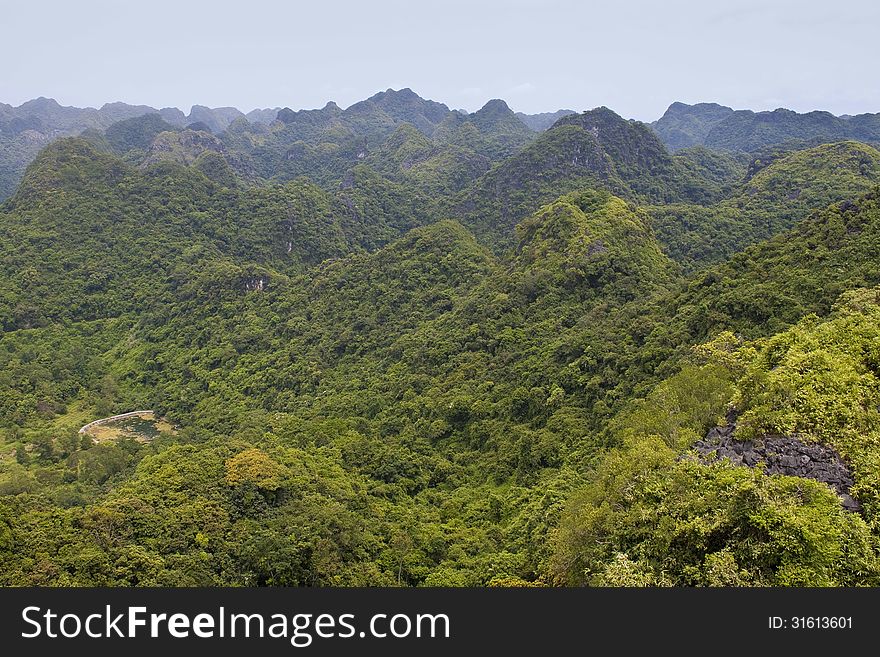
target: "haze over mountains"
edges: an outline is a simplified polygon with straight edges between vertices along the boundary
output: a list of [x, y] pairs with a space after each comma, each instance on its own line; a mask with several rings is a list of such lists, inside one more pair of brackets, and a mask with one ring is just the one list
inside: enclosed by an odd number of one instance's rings
[[[251, 156], [259, 146], [270, 148], [292, 147], [273, 159], [270, 167], [258, 166], [246, 173], [253, 179], [269, 179], [287, 167], [280, 161], [298, 149], [309, 159], [318, 144], [334, 144], [340, 158], [357, 157], [359, 150], [352, 141], [362, 137], [366, 146], [389, 134], [392, 128], [407, 122], [429, 138], [445, 142], [468, 140], [452, 134], [467, 122], [484, 134], [488, 131], [513, 136], [508, 149], [485, 144], [476, 151], [490, 159], [508, 154], [575, 111], [563, 110], [531, 115], [511, 112], [504, 101], [490, 101], [475, 114], [450, 109], [444, 104], [423, 99], [409, 89], [397, 91], [388, 89], [343, 110], [331, 102], [321, 109], [294, 111], [288, 108], [255, 109], [246, 114], [232, 107], [210, 108], [195, 104], [187, 115], [177, 108], [155, 108], [115, 102], [95, 108], [62, 107], [53, 99], [39, 98], [15, 107], [0, 103], [0, 199], [10, 196], [27, 165], [42, 147], [59, 137], [104, 130], [117, 122], [154, 113], [173, 129], [196, 128], [216, 135], [226, 150], [242, 149]], [[692, 105], [673, 103], [662, 117], [650, 125], [670, 151], [697, 146], [734, 152], [752, 152], [764, 147], [801, 141], [812, 145], [846, 139], [880, 143], [880, 114], [836, 117], [824, 111], [801, 114], [782, 109], [767, 113], [737, 110], [711, 103]]]
[[[497, 98], [471, 114], [402, 90], [381, 92], [344, 109], [333, 103], [311, 110], [163, 109], [109, 105], [97, 110], [65, 109], [45, 99], [1, 111], [5, 200], [0, 205], [0, 579], [2, 585], [643, 586], [859, 586], [880, 584], [880, 168], [874, 115], [737, 111], [717, 105], [674, 105], [653, 125], [625, 119], [607, 107], [523, 117]], [[86, 423], [132, 409], [151, 409], [167, 422], [120, 426], [115, 434], [81, 435]], [[721, 435], [725, 451], [706, 449]]]
[[[15, 107], [0, 102], [0, 200], [10, 194], [25, 167], [41, 148], [54, 139], [63, 136], [75, 135], [88, 130], [102, 130], [119, 121], [155, 113], [174, 128], [196, 127], [218, 134], [228, 129], [234, 122], [243, 120], [256, 126], [268, 125], [278, 120], [286, 124], [343, 125], [355, 134], [366, 133], [406, 120], [428, 135], [446, 118], [447, 127], [462, 122], [467, 113], [449, 110], [445, 105], [422, 99], [408, 89], [394, 91], [389, 89], [343, 110], [330, 101], [323, 109], [292, 111], [288, 108], [256, 109], [246, 114], [233, 107], [211, 108], [199, 105], [193, 106], [188, 115], [177, 108], [155, 108], [115, 102], [106, 104], [99, 109], [89, 108], [63, 107], [52, 99], [40, 97]], [[519, 115], [533, 130], [543, 130], [566, 111], [531, 116]], [[493, 110], [490, 104], [473, 115], [476, 125], [486, 121]], [[508, 118], [515, 128], [527, 132], [519, 122]]]
[[837, 117], [828, 112], [816, 111], [801, 114], [785, 109], [777, 109], [773, 111], [755, 112], [748, 110], [738, 110], [712, 103], [689, 105], [677, 102], [672, 104], [661, 118], [650, 124], [671, 150], [701, 145], [717, 149], [740, 151], [753, 151], [762, 147], [794, 140], [809, 142], [826, 142], [844, 139], [853, 139], [869, 142], [880, 142], [880, 114], [868, 114]]

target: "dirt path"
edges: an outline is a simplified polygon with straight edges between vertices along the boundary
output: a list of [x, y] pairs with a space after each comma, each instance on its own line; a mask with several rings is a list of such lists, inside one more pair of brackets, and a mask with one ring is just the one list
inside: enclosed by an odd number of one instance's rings
[[107, 423], [133, 417], [141, 417], [145, 419], [155, 419], [155, 412], [151, 410], [144, 410], [142, 411], [134, 411], [103, 418], [90, 422], [79, 429], [79, 434], [83, 434], [88, 433], [91, 428]]

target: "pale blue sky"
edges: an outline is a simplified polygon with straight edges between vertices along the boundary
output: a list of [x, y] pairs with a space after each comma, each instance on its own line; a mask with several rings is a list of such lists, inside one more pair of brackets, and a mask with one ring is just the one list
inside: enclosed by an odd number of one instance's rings
[[740, 108], [769, 109], [784, 106], [800, 111], [823, 108], [836, 113], [880, 112], [877, 66], [880, 61], [880, 5], [869, 0], [777, 0], [717, 2], [689, 0], [591, 2], [566, 0], [447, 0], [440, 2], [385, 0], [312, 0], [308, 2], [257, 0], [197, 2], [157, 0], [134, 2], [92, 0], [59, 2], [0, 0], [2, 19], [0, 101], [15, 104], [43, 94], [68, 105], [95, 106], [114, 100], [158, 106], [231, 105], [246, 111], [258, 107], [317, 108], [332, 99], [343, 107], [385, 88], [411, 87], [419, 95], [473, 111], [492, 98], [502, 97], [516, 110], [532, 113], [564, 107], [579, 110], [605, 104], [625, 116], [646, 120], [657, 118], [672, 101], [714, 101]]

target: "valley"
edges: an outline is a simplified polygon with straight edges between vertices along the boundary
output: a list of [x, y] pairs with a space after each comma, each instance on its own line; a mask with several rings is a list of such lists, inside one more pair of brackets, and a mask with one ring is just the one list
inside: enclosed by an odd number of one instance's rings
[[525, 115], [496, 98], [470, 113], [422, 98], [410, 89], [388, 89], [344, 109], [331, 102], [319, 109], [239, 110], [196, 106], [190, 111], [110, 104], [98, 110], [66, 108], [44, 98], [0, 112], [0, 585], [14, 586], [875, 586], [880, 579], [880, 157], [875, 115], [738, 111], [721, 105], [676, 103], [650, 126], [604, 108]]

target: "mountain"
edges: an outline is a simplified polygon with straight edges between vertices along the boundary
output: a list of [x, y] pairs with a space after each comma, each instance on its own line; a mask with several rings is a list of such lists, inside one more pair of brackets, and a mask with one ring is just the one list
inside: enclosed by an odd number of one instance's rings
[[236, 119], [244, 117], [244, 114], [236, 108], [229, 107], [217, 108], [210, 108], [199, 105], [193, 105], [187, 119], [188, 123], [200, 122], [208, 126], [211, 132], [218, 133], [224, 130]]
[[[145, 444], [126, 462], [112, 444], [71, 450], [54, 443], [43, 451], [59, 470], [78, 468], [79, 499], [93, 511], [110, 502], [97, 490], [113, 477], [119, 480], [114, 495], [153, 505], [156, 524], [183, 514], [200, 526], [210, 509], [222, 511], [210, 558], [184, 573], [169, 556], [171, 548], [192, 556], [191, 548], [157, 540], [148, 550], [157, 568], [130, 581], [221, 582], [220, 563], [236, 563], [235, 581], [260, 583], [400, 581], [404, 583], [485, 583], [494, 575], [456, 555], [477, 535], [487, 557], [512, 548], [518, 539], [492, 534], [500, 522], [495, 511], [480, 509], [495, 480], [516, 482], [519, 495], [540, 500], [539, 475], [562, 464], [563, 452], [584, 430], [567, 431], [584, 412], [540, 376], [531, 385], [508, 364], [546, 360], [553, 336], [587, 311], [640, 299], [671, 282], [675, 270], [651, 235], [647, 214], [604, 193], [582, 193], [559, 199], [526, 222], [518, 234], [524, 248], [508, 269], [460, 225], [446, 220], [416, 228], [369, 254], [345, 245], [348, 220], [328, 193], [304, 182], [236, 190], [219, 187], [190, 166], [162, 161], [141, 169], [78, 138], [53, 143], [30, 167], [19, 190], [0, 215], [4, 273], [1, 295], [5, 331], [0, 355], [12, 379], [3, 378], [3, 416], [27, 423], [77, 422], [82, 395], [94, 395], [101, 405], [138, 403], [156, 407], [196, 431], [194, 449], [181, 445], [151, 456]], [[229, 498], [211, 482], [226, 476], [226, 432], [237, 431], [243, 412], [265, 419], [260, 407], [270, 411], [278, 444], [262, 443], [251, 456], [279, 474], [281, 490], [294, 490], [285, 470], [311, 463], [320, 478], [265, 506], [265, 497]], [[239, 535], [260, 518], [264, 533], [255, 555], [271, 548], [294, 516], [307, 546], [329, 541], [321, 554], [337, 554], [330, 566], [297, 553], [269, 560], [286, 564], [283, 575], [240, 553]], [[482, 519], [470, 530], [444, 538], [444, 549], [432, 552], [430, 534], [439, 527], [438, 488], [468, 492], [463, 504]], [[0, 477], [0, 491], [23, 491], [10, 527], [21, 550], [37, 549], [31, 479]], [[365, 559], [377, 564], [392, 554], [398, 516], [415, 510], [412, 524], [421, 566], [360, 571]], [[29, 354], [54, 344], [55, 368], [45, 375], [11, 355], [26, 346]], [[36, 575], [17, 550], [4, 555], [3, 581], [29, 581]], [[184, 502], [158, 472], [186, 467]], [[145, 541], [145, 528], [128, 522], [120, 554]], [[48, 538], [91, 549], [95, 537], [75, 530]], [[395, 406], [405, 394], [415, 425], [407, 429]], [[501, 346], [496, 334], [529, 333], [536, 338]], [[504, 571], [525, 576], [539, 564], [536, 556]], [[512, 498], [501, 515], [527, 519]], [[220, 369], [235, 372], [236, 386], [216, 377]], [[70, 564], [77, 582], [91, 581], [79, 566]], [[400, 143], [422, 133], [405, 127]], [[369, 525], [369, 535], [348, 530]]]
[[473, 124], [484, 139], [484, 144], [481, 151], [493, 160], [512, 155], [534, 138], [534, 132], [521, 121], [503, 100], [495, 99], [487, 102], [481, 109], [467, 116], [467, 122]]
[[276, 107], [276, 108], [253, 109], [245, 114], [245, 117], [249, 123], [269, 124], [276, 120], [277, 115], [281, 108]]
[[657, 136], [644, 124], [626, 120], [607, 108], [602, 107], [584, 113], [565, 116], [514, 155], [502, 161], [479, 179], [455, 201], [454, 210], [464, 223], [476, 232], [502, 244], [508, 244], [512, 227], [541, 205], [560, 195], [583, 188], [597, 187], [634, 201], [703, 200], [707, 195], [707, 187], [694, 171], [671, 156]]
[[691, 176], [701, 181], [707, 191], [707, 197], [722, 198], [728, 196], [733, 188], [745, 178], [749, 168], [750, 163], [770, 161], [759, 155], [750, 160], [746, 155], [712, 150], [702, 146], [692, 146], [676, 150], [673, 154], [673, 158], [683, 167], [689, 171]]
[[[38, 116], [69, 126], [73, 113], [46, 100], [32, 104], [30, 124], [0, 105], [0, 122], [43, 144], [0, 211], [0, 586], [873, 586], [879, 584], [880, 340], [880, 151], [857, 139], [773, 141], [782, 127], [741, 133], [762, 145], [748, 152], [696, 144], [670, 151], [651, 127], [602, 108], [562, 117], [536, 133], [497, 98], [475, 113], [457, 112], [405, 89], [384, 91], [347, 108], [259, 110], [267, 124], [227, 108], [147, 111], [113, 106], [75, 137], [38, 131]], [[664, 122], [673, 134], [703, 141], [739, 113], [716, 107], [676, 108]], [[85, 424], [136, 408], [153, 410], [157, 421], [109, 422], [95, 435], [79, 433]], [[863, 117], [833, 117], [868, 139], [874, 123]], [[828, 116], [784, 120], [823, 129]], [[700, 113], [727, 113], [713, 127]]]
[[[608, 300], [620, 294], [622, 300], [644, 296], [652, 289], [674, 279], [676, 268], [663, 252], [650, 227], [649, 217], [624, 201], [606, 192], [591, 191], [566, 195], [543, 207], [516, 227], [518, 245], [517, 265], [547, 287], [557, 286], [570, 292], [577, 291], [579, 297], [596, 295]], [[534, 290], [533, 294], [540, 296], [547, 292]]]
[[663, 179], [674, 176], [672, 158], [646, 125], [639, 122], [623, 120], [620, 116], [607, 108], [601, 107], [594, 110], [561, 118], [554, 124], [554, 128], [569, 126], [577, 127], [591, 134], [613, 162], [623, 178], [635, 181], [641, 174], [650, 173], [652, 177]]
[[[391, 89], [378, 93], [362, 102], [365, 105], [371, 105], [391, 117], [396, 123], [405, 122], [413, 125], [423, 133], [430, 136], [439, 124], [450, 111], [446, 105], [430, 100], [423, 99], [409, 88], [405, 88], [398, 91]], [[354, 116], [360, 114], [363, 108], [362, 103], [357, 103], [346, 109], [346, 114]]]
[[701, 103], [690, 105], [679, 102], [672, 103], [662, 117], [650, 125], [668, 148], [672, 151], [693, 146], [704, 145], [707, 136], [716, 125], [728, 117], [735, 111], [731, 108], [714, 103]]
[[474, 134], [471, 140], [453, 140], [443, 143], [436, 143], [426, 137], [411, 124], [403, 122], [378, 148], [372, 151], [363, 161], [365, 165], [395, 181], [407, 184], [437, 198], [446, 197], [465, 188], [489, 169], [491, 160], [474, 149], [480, 141], [480, 134]]
[[159, 134], [163, 132], [173, 132], [180, 129], [163, 119], [161, 114], [155, 113], [148, 113], [143, 115], [119, 121], [108, 127], [103, 135], [112, 149], [119, 154], [123, 154], [134, 149], [143, 150], [149, 149]]
[[730, 188], [726, 198], [712, 205], [672, 204], [651, 207], [653, 226], [667, 253], [688, 270], [700, 268], [710, 263], [724, 260], [746, 247], [788, 229], [814, 211], [822, 209], [833, 203], [858, 197], [873, 190], [880, 182], [880, 151], [861, 142], [845, 141], [797, 151], [783, 152], [753, 161], [743, 180]]
[[[792, 552], [773, 543], [802, 535], [800, 521], [810, 517], [823, 534], [822, 545], [832, 544], [847, 554], [851, 532], [866, 537], [863, 517], [844, 508], [837, 490], [812, 478], [766, 474], [761, 464], [731, 461], [701, 461], [691, 449], [695, 441], [720, 429], [732, 435], [736, 449], [778, 436], [800, 436], [799, 450], [829, 446], [844, 458], [864, 499], [872, 506], [880, 485], [873, 465], [878, 455], [874, 436], [879, 428], [871, 407], [853, 399], [875, 398], [876, 370], [869, 346], [875, 339], [880, 300], [877, 238], [880, 222], [876, 192], [820, 211], [790, 230], [680, 284], [677, 290], [661, 293], [648, 306], [624, 308], [611, 324], [567, 338], [564, 344], [596, 344], [599, 335], [607, 335], [604, 352], [587, 352], [605, 382], [609, 371], [626, 372], [627, 380], [609, 395], [617, 399], [631, 394], [633, 380], [655, 380], [631, 404], [623, 406], [605, 425], [606, 439], [615, 446], [569, 502], [559, 524], [553, 567], [557, 581], [568, 584], [641, 585], [788, 586], [795, 571], [800, 582], [822, 577], [828, 586], [857, 581], [861, 576], [848, 567], [853, 560], [874, 569], [875, 553], [858, 548], [844, 560], [818, 564], [806, 549]], [[713, 566], [715, 550], [670, 549], [669, 537], [711, 517], [728, 565], [719, 570]], [[799, 519], [793, 526], [779, 516], [778, 534], [764, 534], [742, 542], [741, 503], [753, 508], [744, 518], [767, 512], [764, 500]], [[651, 527], [663, 517], [664, 531], [643, 532], [641, 523], [648, 516]], [[738, 496], [735, 510], [723, 500], [746, 488], [751, 503]], [[632, 346], [631, 328], [642, 325], [651, 329]], [[767, 560], [754, 551], [753, 540], [780, 558]]]
[[[443, 185], [444, 189], [462, 188], [483, 170], [482, 157], [493, 163], [518, 153], [541, 133], [563, 124], [576, 113], [567, 110], [531, 115], [512, 112], [503, 100], [493, 99], [471, 115], [423, 98], [409, 88], [384, 90], [343, 110], [332, 102], [316, 110], [256, 109], [246, 115], [232, 107], [214, 108], [194, 104], [188, 115], [176, 108], [156, 109], [148, 106], [109, 102], [98, 109], [63, 107], [51, 99], [39, 98], [15, 107], [0, 104], [0, 199], [10, 196], [27, 165], [42, 147], [59, 137], [107, 130], [112, 124], [153, 113], [175, 128], [191, 128], [216, 134], [236, 157], [247, 180], [288, 180], [305, 175], [325, 187], [339, 184], [347, 171], [376, 149], [403, 123], [410, 124], [439, 147], [454, 146], [440, 158], [452, 158], [452, 183]], [[730, 186], [737, 163], [720, 161], [721, 153], [758, 153], [771, 148], [797, 149], [848, 139], [880, 144], [880, 114], [837, 117], [821, 112], [802, 114], [780, 109], [773, 112], [736, 111], [710, 102], [693, 105], [673, 103], [662, 117], [650, 126], [672, 153], [703, 145], [716, 153], [710, 168], [707, 155], [685, 152], [675, 160], [677, 168], [689, 169], [687, 197], [715, 198]], [[714, 178], [715, 188], [705, 187], [706, 178]], [[611, 187], [618, 193], [627, 194], [622, 187]]]
[[[51, 136], [75, 134], [89, 128], [102, 130], [117, 122], [149, 114], [160, 114], [167, 123], [180, 127], [200, 120], [211, 127], [212, 131], [222, 132], [234, 119], [245, 115], [235, 108], [210, 108], [198, 105], [193, 106], [188, 116], [176, 108], [164, 108], [160, 110], [144, 105], [134, 105], [118, 102], [104, 104], [100, 109], [61, 106], [53, 99], [41, 97], [24, 103], [17, 107], [6, 105], [0, 106], [0, 136], [11, 137], [25, 130], [35, 130]], [[255, 110], [252, 114], [256, 117], [272, 110]], [[275, 119], [273, 114], [270, 121]]]
[[285, 108], [278, 113], [278, 119], [284, 126], [252, 139], [262, 141], [260, 148], [253, 151], [256, 162], [264, 177], [286, 179], [308, 174], [321, 185], [337, 184], [344, 177], [347, 170], [365, 160], [377, 160], [370, 154], [382, 151], [384, 142], [389, 139], [405, 124], [413, 127], [440, 150], [458, 150], [463, 158], [475, 162], [479, 159], [495, 161], [514, 153], [534, 138], [534, 133], [521, 123], [503, 101], [489, 101], [483, 108], [472, 114], [449, 110], [445, 105], [421, 98], [409, 89], [397, 91], [389, 89], [342, 110], [334, 103], [328, 103], [323, 109], [293, 111]]
[[[569, 585], [638, 586], [799, 586], [807, 584], [842, 587], [876, 579], [878, 564], [870, 521], [880, 485], [876, 468], [878, 427], [875, 410], [877, 376], [869, 345], [877, 340], [880, 315], [880, 287], [856, 289], [841, 296], [828, 317], [809, 316], [766, 340], [745, 342], [729, 331], [697, 349], [691, 362], [608, 423], [616, 446], [571, 498], [557, 528], [552, 569], [556, 582]], [[717, 444], [709, 455], [700, 448], [720, 434], [728, 435], [733, 457], [719, 457]], [[692, 530], [711, 525], [711, 541], [694, 550]], [[857, 490], [868, 507], [854, 507], [849, 493]], [[833, 469], [842, 474], [838, 480], [824, 476]]]
[[[854, 200], [846, 200], [810, 214], [790, 229], [740, 251], [724, 261], [694, 272], [657, 294], [650, 304], [626, 306], [607, 324], [583, 329], [584, 335], [562, 336], [566, 344], [574, 345], [606, 340], [605, 355], [594, 365], [606, 373], [602, 379], [603, 393], [614, 399], [625, 399], [638, 390], [641, 397], [659, 380], [672, 375], [692, 360], [693, 347], [730, 331], [734, 340], [758, 340], [791, 327], [804, 317], [827, 316], [840, 296], [850, 290], [880, 285], [880, 260], [875, 242], [880, 223], [876, 190]], [[633, 343], [632, 327], [646, 328]], [[626, 378], [613, 377], [609, 372], [626, 372]]]
[[[162, 297], [185, 253], [198, 253], [237, 265], [246, 262], [288, 274], [301, 269], [304, 262], [340, 254], [347, 249], [342, 226], [345, 210], [323, 191], [305, 182], [267, 189], [230, 189], [219, 186], [198, 169], [204, 159], [184, 150], [136, 168], [76, 137], [53, 142], [30, 166], [3, 219], [3, 244], [11, 299], [22, 298], [21, 314], [5, 316], [3, 320], [30, 326], [66, 318], [77, 320], [111, 317], [150, 301], [140, 294], [151, 288], [152, 299]], [[31, 237], [43, 231], [74, 246], [43, 258], [43, 266], [24, 288], [12, 272], [34, 258], [34, 248], [39, 248]], [[209, 151], [219, 143], [210, 133], [164, 132], [175, 149], [192, 141]], [[162, 253], [161, 264], [152, 262], [155, 253]], [[246, 221], [228, 219], [247, 216]]]
[[666, 112], [652, 127], [671, 150], [697, 145], [703, 145], [717, 150], [752, 152], [769, 146], [791, 142], [799, 142], [811, 145], [850, 139], [868, 142], [880, 142], [880, 114], [864, 114], [856, 116], [838, 117], [827, 112], [815, 111], [802, 114], [781, 108], [772, 111], [756, 112], [748, 110], [737, 110], [711, 103], [688, 105], [677, 102], [670, 105]]
[[736, 111], [712, 128], [705, 138], [705, 145], [711, 148], [730, 150], [752, 151], [768, 145], [794, 140], [807, 141], [813, 139], [828, 141], [838, 141], [848, 138], [847, 122], [827, 112], [812, 112], [801, 114], [785, 109], [778, 109], [771, 112], [753, 112], [746, 110]]
[[554, 112], [547, 112], [535, 114], [528, 114], [517, 112], [516, 117], [523, 123], [533, 131], [540, 132], [549, 128], [559, 119], [565, 116], [577, 113], [573, 110], [561, 109]]
[[298, 139], [315, 138], [315, 129], [327, 129], [336, 125], [370, 141], [379, 136], [387, 136], [399, 123], [409, 123], [430, 138], [436, 128], [450, 112], [447, 106], [437, 102], [423, 99], [409, 88], [398, 90], [389, 89], [378, 93], [343, 110], [331, 101], [322, 109], [293, 111], [286, 107], [278, 112], [278, 120], [285, 124], [288, 134]]
[[[220, 132], [226, 129], [234, 119], [244, 115], [234, 108], [221, 108], [213, 109], [197, 105], [186, 115], [176, 108], [164, 108], [160, 110], [144, 105], [131, 105], [119, 102], [105, 104], [99, 109], [62, 106], [52, 99], [42, 97], [24, 103], [20, 106], [0, 105], [0, 201], [12, 194], [26, 167], [36, 156], [40, 149], [59, 137], [77, 135], [88, 130], [102, 132], [115, 123], [151, 114], [158, 114], [167, 124], [180, 128], [200, 121], [212, 131]], [[267, 117], [265, 113], [254, 115], [254, 121], [264, 121]], [[274, 114], [270, 113], [269, 121], [274, 120]]]
[[155, 110], [141, 106], [131, 106], [120, 103], [103, 105], [102, 109], [66, 107], [60, 105], [54, 100], [41, 97], [24, 103], [18, 107], [3, 106], [0, 116], [0, 200], [12, 194], [26, 167], [43, 147], [60, 136], [79, 133], [87, 129], [102, 130], [117, 121], [137, 116]]
[[106, 103], [101, 109], [68, 107], [59, 105], [54, 99], [41, 97], [26, 102], [18, 107], [5, 106], [3, 123], [0, 123], [0, 132], [5, 136], [12, 136], [25, 129], [42, 131], [48, 134], [59, 134], [87, 128], [105, 128], [114, 122], [156, 110], [145, 106], [133, 106], [122, 103]]
[[846, 200], [814, 213], [792, 229], [742, 251], [723, 263], [694, 275], [692, 283], [675, 300], [677, 322], [681, 322], [692, 340], [699, 340], [719, 329], [730, 330], [747, 337], [758, 337], [786, 328], [808, 314], [826, 315], [839, 295], [850, 289], [880, 285], [880, 263], [877, 238], [880, 222], [877, 193], [871, 192], [855, 200]]

